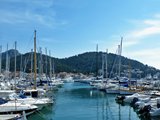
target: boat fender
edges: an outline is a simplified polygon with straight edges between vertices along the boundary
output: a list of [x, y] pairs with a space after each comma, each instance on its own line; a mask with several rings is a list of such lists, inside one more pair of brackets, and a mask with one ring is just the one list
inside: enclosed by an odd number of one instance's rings
[[22, 116], [20, 114], [16, 114], [15, 116], [16, 118], [20, 118]]

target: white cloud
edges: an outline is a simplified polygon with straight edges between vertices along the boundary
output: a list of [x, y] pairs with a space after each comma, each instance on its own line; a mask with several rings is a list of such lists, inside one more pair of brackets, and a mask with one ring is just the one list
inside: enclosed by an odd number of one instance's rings
[[[152, 17], [153, 18], [141, 20], [136, 20], [136, 22], [131, 21], [132, 24], [133, 22], [136, 27], [136, 29], [131, 30], [125, 33], [124, 34], [123, 46], [122, 55], [130, 58], [135, 59], [142, 62], [142, 63], [147, 64], [151, 66], [153, 66], [160, 69], [160, 48], [156, 42], [154, 42], [159, 40], [154, 38], [160, 35], [160, 14], [157, 14]], [[117, 48], [117, 45], [120, 44], [120, 38], [118, 35], [117, 38], [118, 44], [116, 41], [116, 45], [114, 42], [113, 44], [110, 48], [112, 51], [113, 53], [115, 49], [112, 48]], [[150, 45], [147, 43], [152, 43], [152, 47], [153, 46], [155, 47], [151, 49]], [[138, 50], [137, 47], [137, 46], [139, 46]], [[159, 38], [160, 40], [160, 37]]]
[[[136, 22], [134, 22], [135, 26], [139, 26], [140, 24], [140, 27], [135, 28], [137, 29], [131, 30], [129, 32], [125, 33], [124, 40], [125, 38], [124, 47], [128, 47], [138, 44], [146, 38], [151, 36], [160, 35], [160, 14], [156, 14], [152, 19], [146, 19], [137, 21], [139, 20], [136, 20]], [[131, 20], [131, 23], [133, 23], [133, 20]]]
[[21, 24], [33, 22], [43, 25], [48, 26], [53, 26], [54, 23], [55, 25], [55, 20], [53, 16], [47, 16], [36, 13], [30, 12], [31, 11], [19, 12], [15, 12], [17, 13], [10, 11], [6, 11], [0, 10], [0, 15], [1, 17], [0, 22], [2, 23], [17, 24]]
[[54, 1], [55, 0], [2, 0], [0, 1], [5, 3], [12, 4], [18, 4], [31, 6], [35, 8], [38, 7], [49, 7], [53, 5]]
[[160, 48], [154, 48], [152, 49], [145, 49], [136, 51], [132, 51], [131, 53], [124, 51], [124, 55], [133, 59], [139, 60], [140, 61], [145, 64], [147, 64], [151, 66], [153, 66], [160, 69], [160, 61], [159, 63], [160, 59]]
[[[28, 24], [32, 24], [37, 25], [35, 24], [42, 25], [43, 25], [47, 27], [55, 28], [55, 27], [68, 24], [69, 23], [65, 20], [61, 20], [55, 19], [56, 15], [56, 13], [54, 9], [53, 8], [53, 0], [28, 0], [24, 1], [20, 0], [2, 0], [1, 3], [2, 3], [0, 6], [0, 17], [1, 15], [0, 23], [13, 24], [19, 25], [20, 24], [24, 24], [22, 25]], [[3, 4], [4, 3], [8, 5], [5, 7], [1, 7]], [[15, 7], [10, 7], [11, 4], [15, 5]]]
[[[144, 38], [148, 36], [159, 34], [160, 34], [160, 26], [156, 25], [158, 26], [152, 26], [148, 27], [135, 31], [133, 31], [131, 35], [135, 38], [139, 39], [140, 41], [140, 38]], [[154, 24], [156, 24], [155, 22]]]
[[160, 58], [160, 56], [157, 54], [160, 54], [160, 48], [154, 48], [152, 49], [145, 49], [138, 51], [133, 51], [132, 54], [133, 56], [138, 57], [146, 57], [144, 58], [149, 57], [151, 57], [151, 59], [154, 55], [154, 59], [156, 56], [156, 58]]

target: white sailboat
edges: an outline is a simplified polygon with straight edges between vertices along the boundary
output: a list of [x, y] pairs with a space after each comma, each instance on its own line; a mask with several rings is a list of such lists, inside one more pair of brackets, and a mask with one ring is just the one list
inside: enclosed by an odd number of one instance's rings
[[0, 120], [26, 120], [28, 119], [23, 119], [23, 116], [19, 114], [7, 114], [3, 115], [0, 115]]
[[[108, 80], [108, 83], [106, 85], [106, 93], [109, 94], [119, 94], [120, 92], [120, 85], [118, 81], [113, 83], [112, 84], [113, 80]], [[118, 46], [118, 52], [119, 62], [119, 66], [118, 70], [119, 69], [118, 77], [120, 80], [120, 73], [121, 65], [120, 67], [121, 61], [121, 57], [122, 47], [122, 37], [121, 39], [121, 44], [119, 45]]]
[[[39, 96], [38, 92], [39, 94], [39, 90], [37, 88], [37, 80], [36, 82], [37, 78], [37, 64], [36, 49], [36, 29], [34, 32], [34, 89], [30, 90], [23, 90], [25, 91], [25, 95], [30, 95], [30, 100], [28, 97], [27, 100], [28, 98], [31, 102], [35, 100], [33, 98], [35, 98], [41, 101], [41, 100], [45, 103], [43, 104], [53, 103], [53, 100], [48, 98], [45, 98], [41, 99], [43, 98], [38, 98]], [[31, 98], [32, 97], [32, 100]]]
[[[10, 82], [9, 84], [9, 64], [8, 60], [9, 62], [8, 49], [8, 43], [7, 45], [6, 60], [6, 65], [5, 78], [4, 76], [5, 79], [4, 80], [0, 82], [0, 96], [4, 98], [5, 98], [10, 94], [15, 92], [15, 90], [11, 90], [12, 87], [14, 86], [11, 86]], [[16, 42], [15, 44], [15, 49], [16, 47]], [[16, 57], [16, 54], [15, 55]]]
[[18, 96], [16, 93], [12, 93], [14, 94], [9, 95], [9, 99], [12, 101], [9, 101], [14, 103], [15, 98], [16, 100], [16, 102], [19, 103], [23, 103], [28, 104], [35, 105], [39, 108], [37, 109], [40, 110], [44, 107], [54, 102], [49, 99], [43, 98], [35, 98], [22, 96]]
[[15, 102], [6, 101], [2, 99], [0, 99], [1, 102], [0, 107], [0, 115], [7, 114], [17, 114], [18, 113], [22, 114], [24, 110], [26, 114], [26, 115], [30, 115], [31, 114], [37, 110], [37, 106], [23, 103], [20, 103], [15, 100], [13, 101]]

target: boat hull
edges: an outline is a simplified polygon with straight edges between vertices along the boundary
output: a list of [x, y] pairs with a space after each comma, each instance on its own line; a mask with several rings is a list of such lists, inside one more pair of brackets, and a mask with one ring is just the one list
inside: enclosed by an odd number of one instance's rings
[[106, 89], [106, 93], [109, 94], [119, 94], [119, 90], [113, 89]]

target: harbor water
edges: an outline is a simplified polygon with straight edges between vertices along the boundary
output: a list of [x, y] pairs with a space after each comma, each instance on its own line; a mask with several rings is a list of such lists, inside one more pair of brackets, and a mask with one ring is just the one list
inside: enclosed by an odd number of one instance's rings
[[29, 116], [28, 120], [141, 120], [133, 109], [133, 108], [128, 105], [121, 105], [115, 102], [115, 99], [116, 95], [107, 94], [93, 89], [88, 85], [80, 83], [65, 83], [63, 87], [58, 90], [55, 96], [56, 99], [54, 105], [50, 106], [48, 106], [41, 111]]

